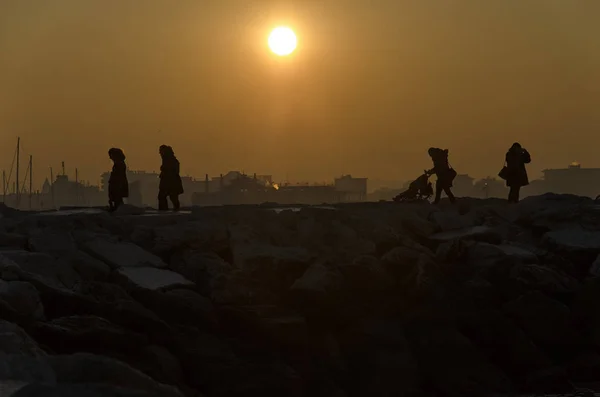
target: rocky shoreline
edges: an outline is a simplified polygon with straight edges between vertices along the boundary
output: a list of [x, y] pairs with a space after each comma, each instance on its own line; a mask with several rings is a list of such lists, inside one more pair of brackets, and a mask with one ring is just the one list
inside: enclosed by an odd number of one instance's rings
[[420, 204], [372, 203], [273, 211], [263, 206], [194, 208], [188, 213], [157, 215], [127, 206], [115, 214], [82, 212], [30, 214], [0, 207], [0, 396], [150, 397], [301, 396], [329, 397], [380, 396], [470, 396], [529, 393], [568, 393], [600, 382], [600, 208], [589, 198], [550, 194], [528, 198], [513, 206], [501, 200], [461, 199], [457, 206]]

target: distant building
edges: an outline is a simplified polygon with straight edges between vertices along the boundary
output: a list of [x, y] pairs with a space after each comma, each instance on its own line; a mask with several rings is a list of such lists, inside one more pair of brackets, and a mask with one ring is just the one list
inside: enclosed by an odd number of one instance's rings
[[368, 178], [354, 178], [350, 175], [345, 175], [341, 177], [334, 179], [334, 186], [335, 190], [339, 193], [341, 201], [348, 202], [358, 202], [365, 201], [367, 196], [367, 184]]
[[600, 168], [582, 168], [579, 163], [574, 162], [566, 168], [560, 169], [549, 169], [543, 170], [543, 188], [548, 192], [572, 194], [581, 196], [596, 197], [600, 192]]

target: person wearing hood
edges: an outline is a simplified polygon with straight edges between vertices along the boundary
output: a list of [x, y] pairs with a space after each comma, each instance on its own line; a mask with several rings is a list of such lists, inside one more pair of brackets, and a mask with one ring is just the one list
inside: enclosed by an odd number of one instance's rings
[[519, 143], [515, 142], [511, 147], [506, 154], [505, 159], [506, 164], [503, 170], [506, 184], [510, 189], [508, 197], [508, 201], [511, 203], [516, 203], [519, 201], [520, 191], [521, 187], [529, 185], [529, 183], [527, 171], [525, 165], [531, 162], [531, 157], [528, 151], [522, 147]]
[[129, 187], [127, 177], [127, 168], [125, 162], [126, 157], [121, 149], [117, 148], [111, 148], [108, 152], [109, 158], [113, 161], [113, 165], [108, 184], [109, 200], [109, 211], [114, 211], [123, 204], [123, 198], [129, 197]]
[[180, 164], [175, 155], [172, 147], [165, 145], [161, 145], [159, 149], [159, 153], [162, 159], [158, 198], [158, 206], [159, 211], [164, 211], [168, 210], [168, 204], [167, 197], [172, 201], [174, 211], [178, 211], [180, 207], [179, 195], [184, 193], [183, 185], [180, 175]]
[[456, 172], [450, 165], [448, 159], [448, 149], [433, 148], [429, 148], [428, 153], [432, 160], [434, 167], [426, 173], [430, 175], [435, 174], [437, 178], [434, 204], [438, 204], [441, 198], [442, 191], [446, 193], [450, 202], [453, 203], [457, 200], [451, 190], [453, 181], [456, 176]]

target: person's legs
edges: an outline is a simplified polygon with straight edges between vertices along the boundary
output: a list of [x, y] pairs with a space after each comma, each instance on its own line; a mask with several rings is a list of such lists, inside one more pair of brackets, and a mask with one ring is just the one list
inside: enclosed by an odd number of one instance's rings
[[444, 191], [448, 197], [450, 202], [453, 203], [457, 200], [456, 199], [450, 187], [447, 187], [443, 189]]
[[511, 186], [510, 189], [509, 193], [508, 198], [509, 203], [516, 203], [518, 202], [519, 192], [519, 187], [515, 186]]
[[174, 211], [178, 211], [180, 208], [180, 203], [178, 195], [170, 195], [170, 199], [173, 204], [173, 209]]
[[122, 197], [118, 197], [114, 199], [113, 210], [115, 210], [119, 208], [124, 202]]
[[515, 190], [514, 195], [514, 202], [517, 203], [519, 202], [520, 196], [520, 186], [517, 186], [513, 189]]
[[168, 203], [167, 199], [168, 195], [163, 191], [159, 189], [158, 198], [158, 210], [160, 211], [164, 211], [168, 210]]
[[441, 198], [441, 194], [443, 189], [441, 185], [437, 182], [436, 183], [435, 194], [435, 198], [433, 204], [438, 204]]

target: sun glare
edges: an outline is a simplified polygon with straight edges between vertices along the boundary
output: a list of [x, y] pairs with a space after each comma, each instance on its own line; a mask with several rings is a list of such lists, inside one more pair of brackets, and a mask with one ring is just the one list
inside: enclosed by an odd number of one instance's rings
[[269, 36], [268, 40], [268, 44], [272, 52], [280, 56], [285, 56], [289, 55], [296, 49], [297, 43], [297, 39], [295, 34], [290, 28], [286, 27], [278, 27], [273, 30]]

